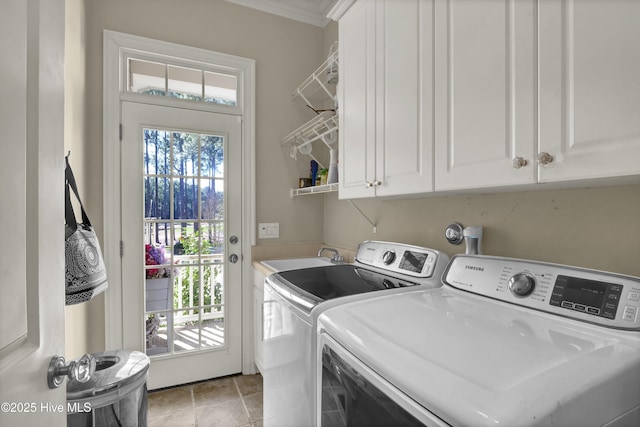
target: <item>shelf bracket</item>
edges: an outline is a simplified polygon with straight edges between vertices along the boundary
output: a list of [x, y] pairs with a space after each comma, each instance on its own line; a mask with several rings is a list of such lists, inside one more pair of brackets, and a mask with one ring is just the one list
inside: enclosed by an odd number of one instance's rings
[[347, 200], [366, 220], [372, 227], [373, 229], [373, 233], [376, 234], [377, 232], [377, 224], [372, 221], [355, 203], [351, 200]]

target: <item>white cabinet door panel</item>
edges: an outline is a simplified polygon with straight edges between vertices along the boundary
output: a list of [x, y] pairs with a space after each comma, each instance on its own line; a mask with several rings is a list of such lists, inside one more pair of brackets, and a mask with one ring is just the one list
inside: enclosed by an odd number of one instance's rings
[[373, 197], [376, 189], [365, 185], [375, 179], [375, 82], [373, 45], [375, 40], [373, 30], [375, 9], [372, 2], [358, 1], [342, 17], [339, 22], [340, 44], [339, 58], [340, 68], [340, 78], [338, 92], [340, 131], [339, 156], [339, 198]]
[[[436, 75], [436, 190], [460, 189], [533, 183], [535, 179], [533, 164], [535, 132], [534, 25], [535, 21], [533, 1], [492, 0], [470, 1], [444, 1], [437, 4], [436, 15], [437, 30]], [[522, 157], [529, 164], [518, 169], [512, 166], [515, 157]]]
[[579, 1], [567, 0], [562, 2], [539, 2], [540, 32], [540, 152], [549, 152], [554, 158], [553, 162], [540, 169], [540, 182], [548, 182], [640, 174], [640, 45], [640, 2], [624, 0], [598, 1]]
[[354, 3], [340, 19], [340, 64], [339, 103], [340, 130], [339, 163], [339, 198], [351, 198], [425, 193], [433, 190], [433, 2], [421, 0], [361, 0]]
[[263, 363], [263, 353], [264, 339], [263, 335], [264, 327], [263, 322], [264, 314], [264, 287], [265, 275], [261, 272], [257, 270], [254, 270], [254, 279], [253, 283], [254, 303], [254, 362], [259, 371], [262, 372], [264, 368]]
[[413, 0], [402, 1], [386, 0], [377, 3], [376, 48], [378, 74], [377, 121], [377, 180], [380, 184], [376, 189], [377, 196], [425, 193], [433, 191], [433, 45], [433, 7], [431, 1]]

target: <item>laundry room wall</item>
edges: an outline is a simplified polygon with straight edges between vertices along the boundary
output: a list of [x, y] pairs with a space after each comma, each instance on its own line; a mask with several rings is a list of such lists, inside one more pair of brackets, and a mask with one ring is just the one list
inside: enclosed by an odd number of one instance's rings
[[[280, 147], [281, 138], [311, 118], [313, 114], [291, 101], [291, 93], [326, 57], [324, 29], [219, 0], [67, 0], [67, 28], [72, 58], [66, 82], [75, 102], [70, 108], [73, 118], [67, 143], [73, 152], [73, 160], [78, 163], [79, 181], [92, 222], [100, 233], [103, 221], [102, 123], [103, 33], [105, 29], [256, 59], [256, 222], [280, 222], [280, 234], [277, 243], [322, 242], [323, 197], [289, 199], [289, 188], [297, 185], [298, 177], [308, 175], [308, 160], [295, 161], [289, 157], [289, 147]], [[76, 357], [87, 351], [103, 351], [105, 345], [104, 300], [100, 295], [95, 301], [67, 310], [67, 357]], [[269, 244], [271, 240], [259, 242]]]
[[357, 210], [346, 202], [338, 200], [337, 195], [325, 196], [324, 240], [328, 244], [346, 248], [355, 248], [359, 242], [366, 240], [390, 240], [434, 248], [449, 254], [464, 253], [464, 244], [457, 246], [449, 244], [444, 237], [444, 230], [449, 223], [458, 222], [465, 226], [482, 225], [484, 231], [482, 249], [486, 255], [509, 256], [578, 266], [640, 276], [640, 185], [484, 194], [460, 194], [401, 200], [365, 199], [354, 202], [377, 226], [377, 233]]
[[[89, 189], [86, 184], [88, 173], [88, 151], [86, 147], [88, 133], [86, 107], [87, 103], [86, 69], [86, 37], [85, 4], [84, 0], [65, 0], [65, 77], [64, 126], [65, 154], [71, 153], [69, 161], [73, 168], [80, 192], [89, 216], [92, 220], [100, 215], [100, 207], [85, 202], [89, 199]], [[88, 302], [65, 307], [65, 358], [70, 359], [86, 353], [102, 351], [104, 346], [104, 295], [102, 294]]]

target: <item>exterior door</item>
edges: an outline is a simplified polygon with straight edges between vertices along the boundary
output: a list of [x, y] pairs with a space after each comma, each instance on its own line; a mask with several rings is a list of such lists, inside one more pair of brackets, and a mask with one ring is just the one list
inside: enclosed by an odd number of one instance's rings
[[52, 390], [47, 387], [47, 369], [52, 356], [64, 354], [64, 193], [63, 189], [64, 165], [63, 120], [64, 1], [37, 1], [3, 0], [0, 18], [0, 53], [3, 59], [0, 69], [0, 122], [3, 163], [0, 173], [0, 285], [0, 426], [31, 425], [66, 426], [66, 386]]
[[238, 116], [127, 102], [123, 102], [122, 180], [123, 304], [124, 348], [145, 351], [151, 358], [149, 388], [153, 389], [236, 373], [241, 371], [241, 153], [241, 122]]

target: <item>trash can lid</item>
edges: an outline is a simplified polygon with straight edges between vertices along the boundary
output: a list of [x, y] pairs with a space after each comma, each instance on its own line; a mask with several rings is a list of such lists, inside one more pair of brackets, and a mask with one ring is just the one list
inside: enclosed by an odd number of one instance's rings
[[77, 400], [117, 391], [121, 387], [138, 382], [142, 385], [146, 380], [150, 362], [147, 355], [139, 351], [117, 350], [91, 354], [96, 360], [96, 368], [95, 372], [87, 382], [81, 383], [74, 379], [67, 382], [67, 400]]

